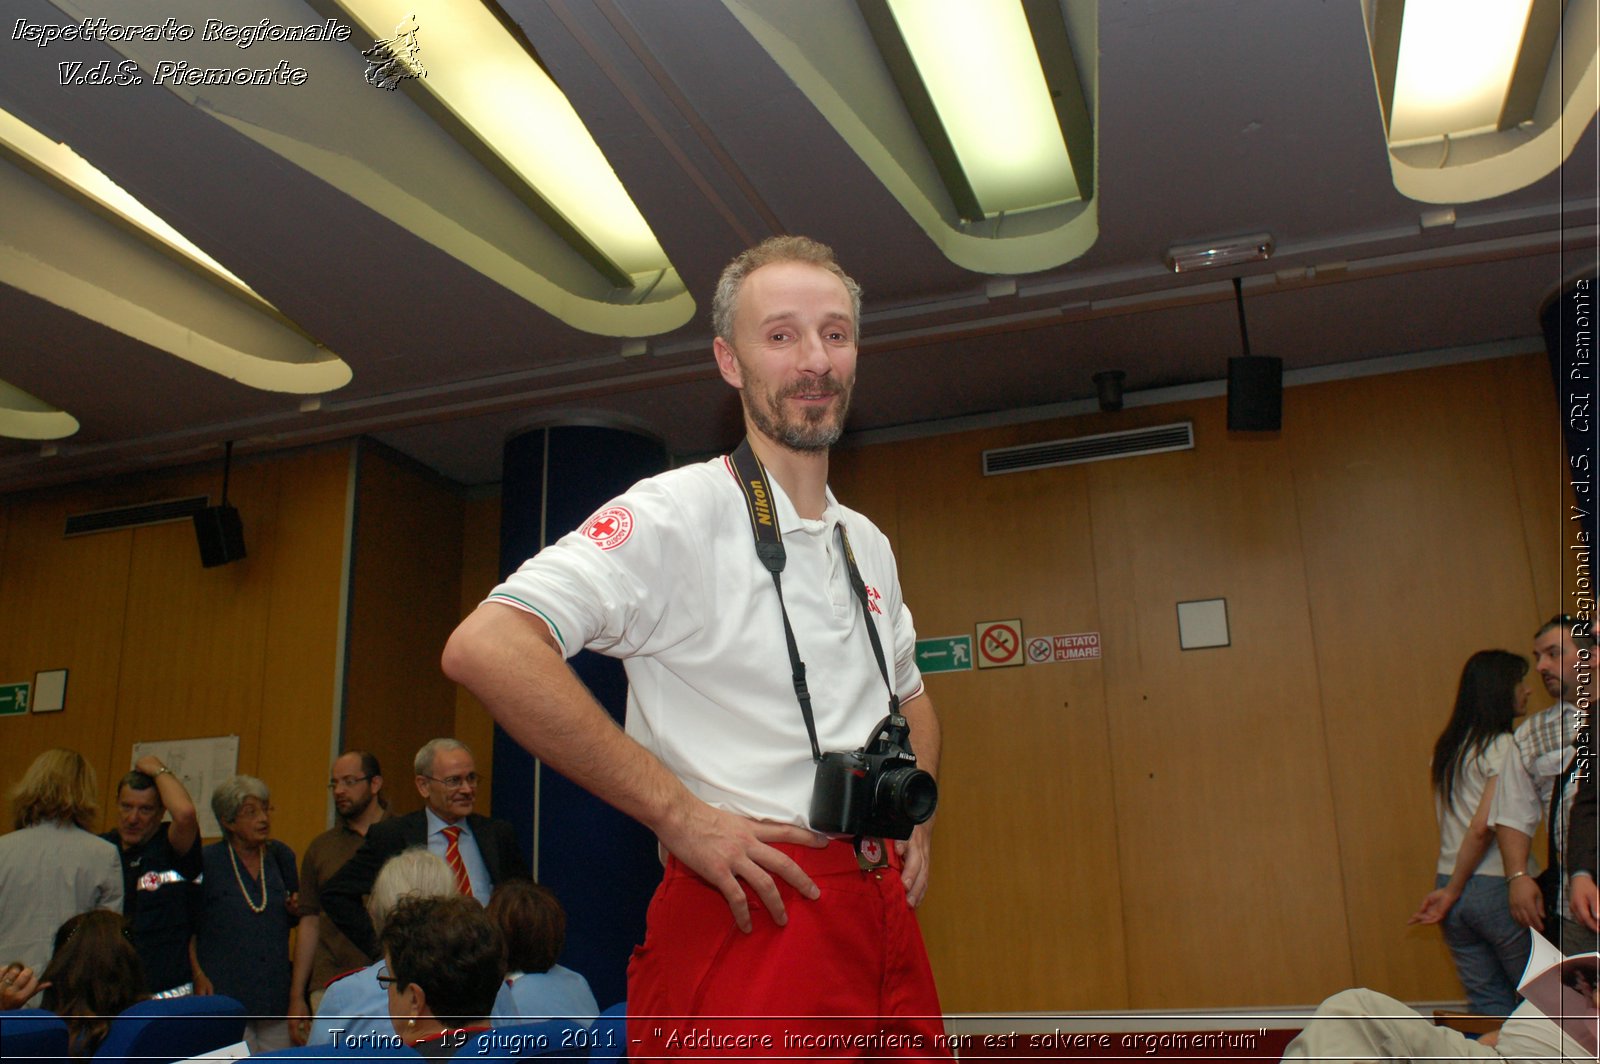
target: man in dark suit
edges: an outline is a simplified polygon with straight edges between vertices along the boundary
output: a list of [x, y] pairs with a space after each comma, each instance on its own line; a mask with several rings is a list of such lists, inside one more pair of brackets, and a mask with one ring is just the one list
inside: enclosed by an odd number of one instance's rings
[[418, 751], [414, 763], [416, 787], [427, 803], [424, 810], [375, 822], [353, 857], [323, 885], [321, 899], [324, 911], [347, 937], [370, 957], [377, 957], [377, 941], [364, 902], [384, 862], [408, 848], [424, 846], [444, 859], [455, 874], [459, 891], [486, 903], [495, 883], [530, 874], [511, 824], [473, 813], [478, 781], [472, 751], [455, 739], [431, 739]]

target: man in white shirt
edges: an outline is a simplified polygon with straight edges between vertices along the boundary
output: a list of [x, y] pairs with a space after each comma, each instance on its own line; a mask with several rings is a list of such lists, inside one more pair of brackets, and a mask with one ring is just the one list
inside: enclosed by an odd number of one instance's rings
[[1567, 836], [1567, 820], [1580, 772], [1589, 769], [1590, 745], [1574, 745], [1579, 738], [1588, 739], [1591, 721], [1595, 640], [1587, 622], [1564, 615], [1550, 619], [1534, 636], [1534, 664], [1555, 704], [1528, 719], [1515, 733], [1515, 743], [1503, 764], [1490, 818], [1500, 848], [1512, 915], [1522, 925], [1544, 932], [1547, 920], [1560, 926], [1545, 935], [1569, 954], [1596, 949], [1594, 933], [1561, 916], [1568, 908], [1564, 881], [1560, 905], [1548, 912], [1538, 882], [1527, 872], [1533, 834], [1546, 815], [1553, 817], [1548, 836], [1557, 844], [1550, 861], [1560, 865]]
[[[720, 1052], [734, 1056], [828, 1054], [827, 1039], [859, 1030], [876, 1056], [948, 1057], [933, 1044], [942, 1030], [932, 975], [911, 909], [926, 892], [931, 821], [919, 823], [904, 840], [826, 838], [809, 829], [814, 750], [849, 751], [865, 744], [889, 705], [899, 704], [921, 770], [938, 769], [939, 727], [914, 661], [915, 634], [886, 539], [865, 517], [839, 504], [827, 487], [829, 449], [842, 430], [855, 370], [859, 291], [822, 244], [780, 236], [742, 254], [723, 273], [713, 310], [718, 371], [742, 395], [748, 446], [766, 474], [760, 489], [728, 458], [683, 468], [643, 481], [523, 566], [459, 627], [445, 650], [444, 670], [475, 693], [510, 735], [548, 764], [653, 830], [669, 857], [629, 974], [629, 1013], [660, 1017], [764, 1017], [727, 1030], [640, 1023], [643, 1056]], [[585, 647], [623, 659], [630, 685], [625, 732], [618, 729], [561, 661]], [[754, 527], [775, 527], [786, 558], [780, 593], [757, 555]], [[805, 673], [793, 688], [782, 612], [786, 611]], [[802, 689], [809, 689], [814, 721], [799, 708]], [[711, 1039], [673, 1042], [674, 1032]]]

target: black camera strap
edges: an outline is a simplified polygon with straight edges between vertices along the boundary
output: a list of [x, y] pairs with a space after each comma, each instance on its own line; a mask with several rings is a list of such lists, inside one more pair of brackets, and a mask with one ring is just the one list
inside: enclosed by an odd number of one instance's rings
[[[786, 552], [778, 525], [772, 493], [762, 464], [746, 438], [729, 457], [745, 500], [758, 558], [771, 575], [777, 592], [794, 688], [811, 744], [814, 761], [822, 761], [822, 755], [816, 731], [809, 689], [806, 682], [806, 666], [800, 657], [797, 644], [784, 602], [780, 576], [786, 564]], [[851, 585], [860, 606], [878, 668], [888, 689], [891, 719], [899, 719], [899, 700], [889, 676], [879, 634], [871, 618], [867, 592], [841, 521], [838, 528]]]

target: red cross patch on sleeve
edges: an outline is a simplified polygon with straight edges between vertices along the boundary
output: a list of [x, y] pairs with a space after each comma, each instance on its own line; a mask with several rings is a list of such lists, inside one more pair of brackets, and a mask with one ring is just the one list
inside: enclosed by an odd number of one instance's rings
[[609, 551], [622, 545], [630, 536], [633, 526], [633, 516], [627, 508], [619, 506], [610, 506], [596, 513], [581, 529], [581, 535], [602, 549]]

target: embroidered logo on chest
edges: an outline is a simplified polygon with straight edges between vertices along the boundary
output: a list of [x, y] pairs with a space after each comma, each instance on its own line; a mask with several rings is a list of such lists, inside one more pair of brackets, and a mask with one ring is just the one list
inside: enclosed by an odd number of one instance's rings
[[871, 613], [882, 615], [882, 610], [880, 605], [881, 597], [881, 593], [874, 587], [870, 585], [865, 585], [868, 607]]
[[582, 533], [585, 537], [603, 550], [612, 550], [623, 544], [630, 536], [633, 526], [633, 516], [626, 507], [612, 506], [602, 510], [593, 516], [583, 528]]

